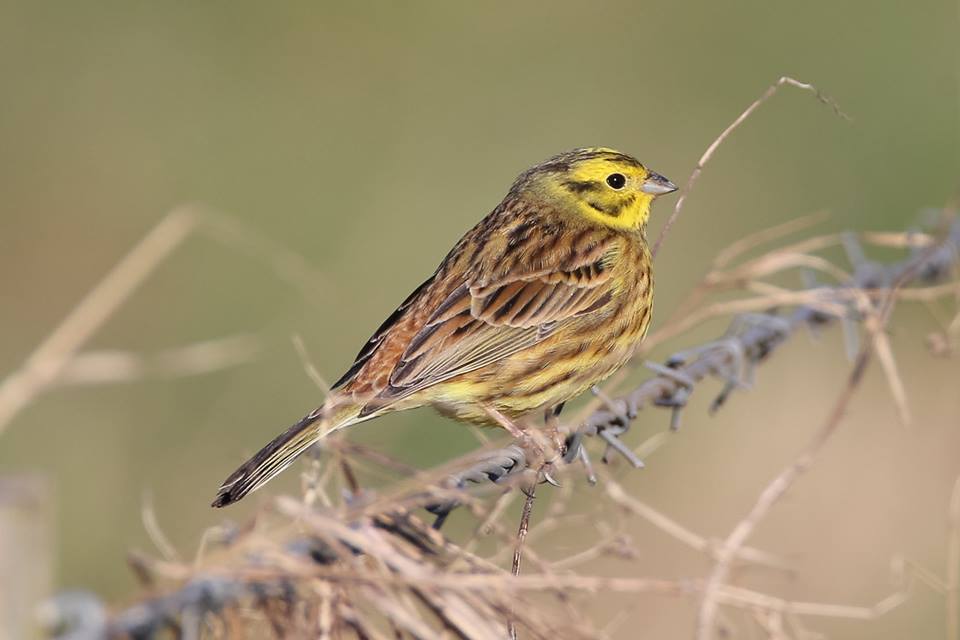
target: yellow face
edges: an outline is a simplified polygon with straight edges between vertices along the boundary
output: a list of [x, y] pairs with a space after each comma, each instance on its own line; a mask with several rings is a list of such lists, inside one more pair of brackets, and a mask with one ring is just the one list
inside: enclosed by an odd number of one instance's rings
[[608, 148], [587, 148], [574, 150], [555, 157], [532, 169], [529, 175], [531, 186], [558, 202], [564, 210], [572, 210], [594, 222], [621, 229], [640, 229], [645, 225], [649, 216], [651, 202], [658, 196], [676, 191], [677, 187], [666, 178], [648, 169], [634, 158]]

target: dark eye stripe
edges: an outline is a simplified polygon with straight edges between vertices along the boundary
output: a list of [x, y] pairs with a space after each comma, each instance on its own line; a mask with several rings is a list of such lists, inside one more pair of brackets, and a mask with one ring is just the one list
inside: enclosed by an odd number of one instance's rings
[[588, 180], [584, 181], [574, 181], [573, 180], [564, 182], [565, 187], [572, 192], [579, 194], [591, 192], [596, 192], [602, 190], [603, 186], [600, 182]]

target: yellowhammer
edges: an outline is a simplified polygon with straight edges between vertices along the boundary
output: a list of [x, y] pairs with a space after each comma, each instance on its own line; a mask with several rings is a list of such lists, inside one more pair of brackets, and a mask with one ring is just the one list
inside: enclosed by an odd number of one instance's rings
[[537, 410], [555, 408], [609, 376], [627, 361], [649, 326], [653, 296], [652, 263], [645, 232], [652, 199], [677, 190], [675, 185], [629, 156], [607, 148], [581, 148], [554, 157], [520, 174], [502, 202], [455, 245], [434, 273], [393, 312], [366, 343], [347, 372], [337, 381], [325, 403], [281, 434], [226, 479], [212, 504], [218, 508], [239, 500], [290, 465], [297, 456], [332, 431], [391, 412], [429, 405], [458, 420], [497, 425]]

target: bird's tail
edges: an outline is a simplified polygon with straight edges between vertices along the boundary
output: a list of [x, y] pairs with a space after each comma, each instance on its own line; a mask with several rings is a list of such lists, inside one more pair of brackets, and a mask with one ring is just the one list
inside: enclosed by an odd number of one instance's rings
[[285, 469], [301, 454], [313, 444], [330, 433], [356, 422], [359, 408], [355, 403], [341, 403], [330, 402], [312, 412], [270, 442], [236, 470], [222, 483], [212, 504], [213, 507], [223, 507], [238, 501], [263, 485]]

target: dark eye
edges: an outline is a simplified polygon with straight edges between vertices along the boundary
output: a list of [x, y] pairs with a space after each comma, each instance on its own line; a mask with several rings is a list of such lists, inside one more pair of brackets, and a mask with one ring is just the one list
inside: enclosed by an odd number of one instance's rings
[[611, 188], [619, 190], [625, 185], [626, 180], [625, 176], [619, 173], [614, 173], [607, 176], [606, 181]]

